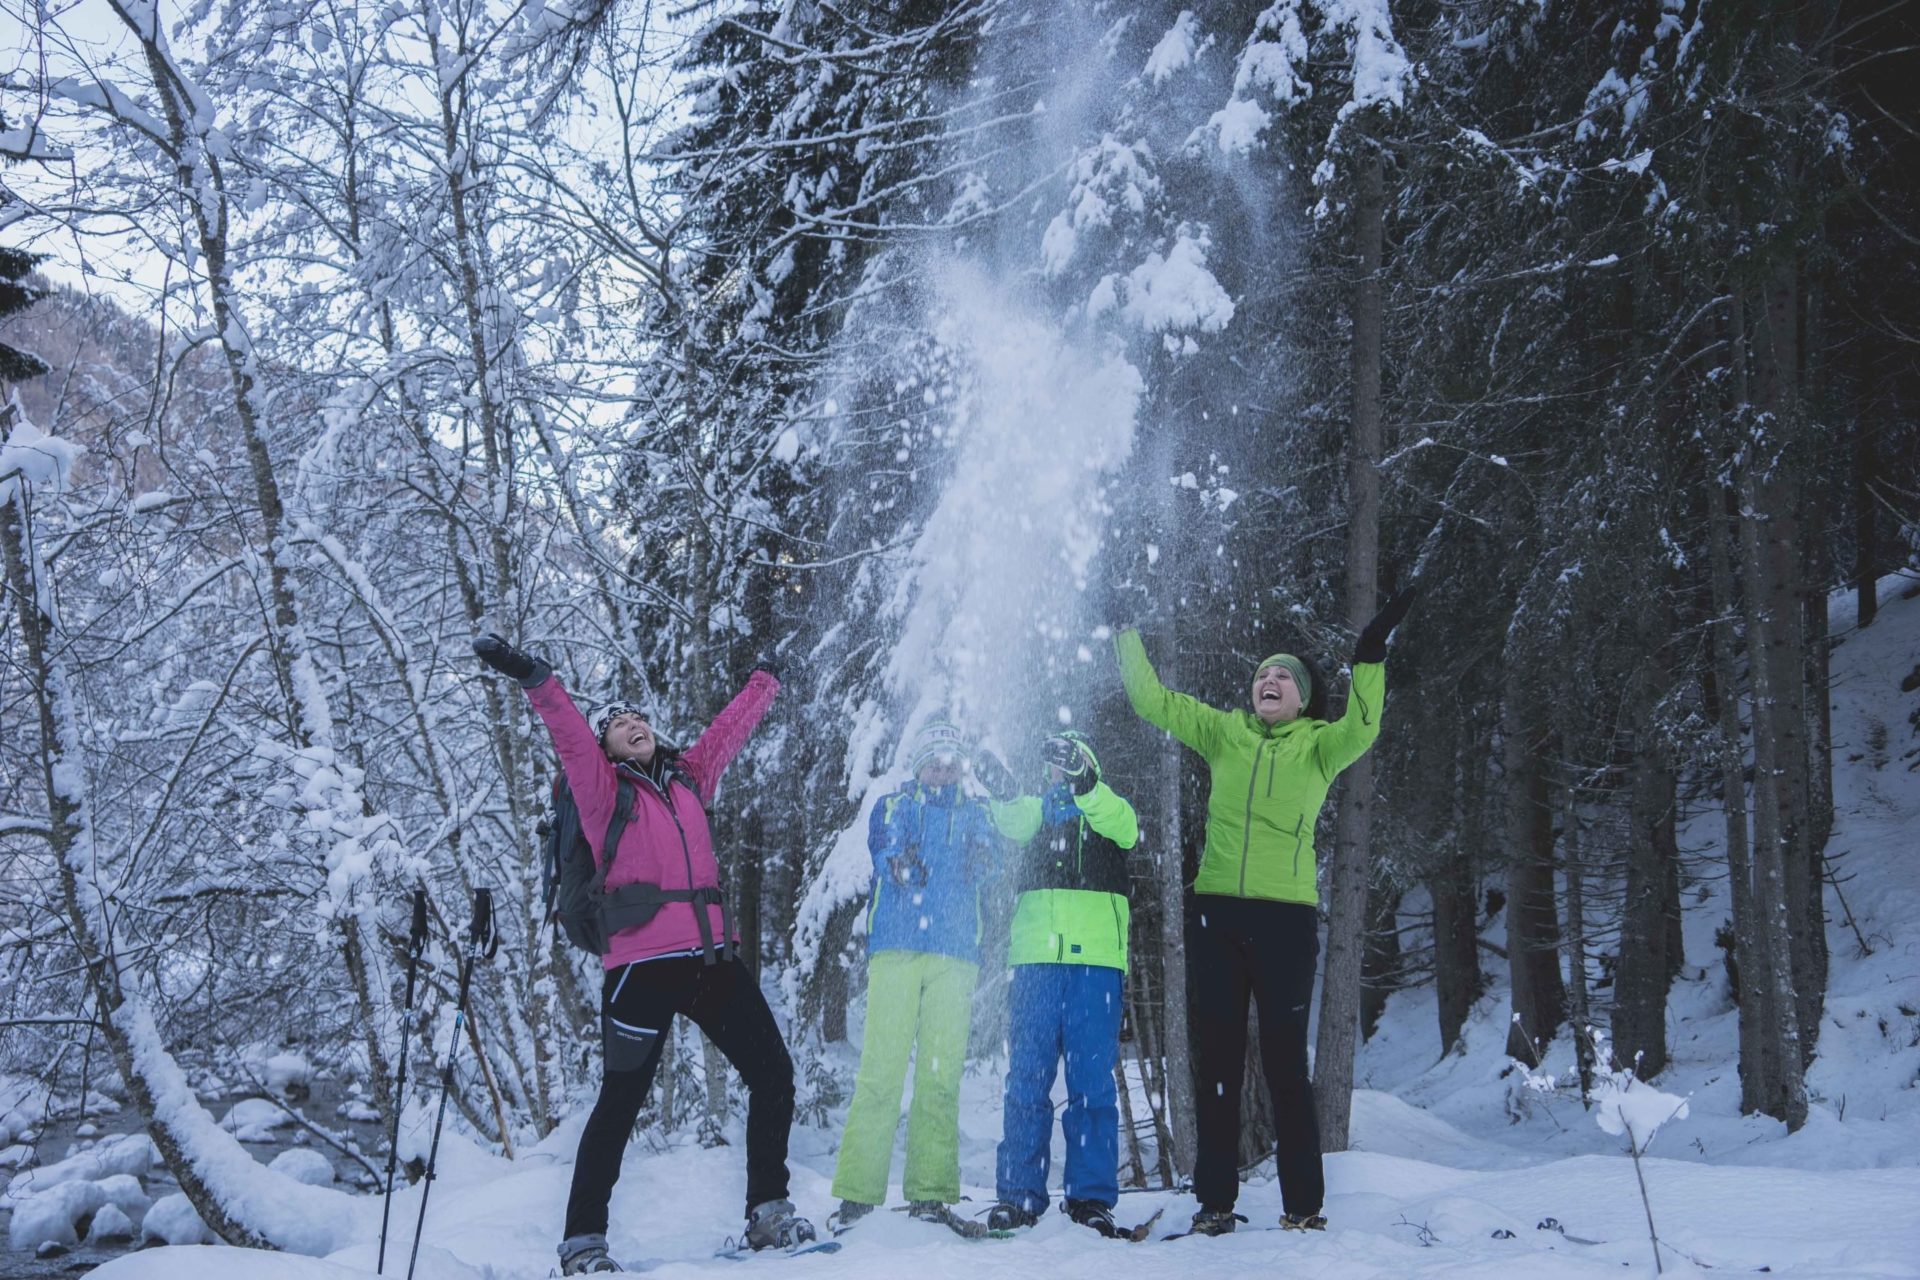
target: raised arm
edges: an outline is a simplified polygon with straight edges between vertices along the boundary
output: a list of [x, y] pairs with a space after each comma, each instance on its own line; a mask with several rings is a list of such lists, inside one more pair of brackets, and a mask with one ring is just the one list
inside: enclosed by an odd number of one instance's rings
[[617, 783], [614, 765], [604, 753], [591, 728], [558, 678], [550, 675], [545, 680], [526, 689], [528, 699], [548, 729], [576, 804], [583, 814], [611, 815]]
[[1133, 805], [1101, 780], [1090, 791], [1075, 797], [1075, 803], [1096, 833], [1110, 840], [1122, 850], [1129, 850], [1138, 842], [1139, 830], [1137, 817]]
[[545, 660], [513, 648], [502, 636], [487, 632], [472, 641], [473, 653], [489, 667], [519, 683], [549, 730], [575, 802], [584, 814], [611, 815], [616, 786], [613, 763], [605, 756], [593, 731]]
[[1210, 759], [1215, 752], [1227, 714], [1188, 695], [1166, 689], [1160, 682], [1146, 654], [1142, 639], [1136, 629], [1126, 628], [1115, 636], [1115, 648], [1123, 683], [1132, 708], [1140, 717], [1170, 733], [1183, 743]]
[[1378, 737], [1385, 687], [1384, 664], [1377, 662], [1356, 662], [1353, 667], [1346, 709], [1339, 720], [1321, 725], [1313, 740], [1314, 755], [1324, 776], [1330, 779], [1359, 759]]
[[722, 773], [743, 747], [754, 729], [770, 707], [780, 687], [779, 681], [765, 670], [755, 670], [745, 685], [684, 754], [681, 761], [695, 782], [703, 803], [711, 803]]
[[1363, 627], [1357, 639], [1347, 707], [1340, 720], [1321, 727], [1314, 740], [1314, 751], [1324, 776], [1331, 779], [1358, 759], [1378, 737], [1385, 690], [1384, 665], [1392, 632], [1406, 616], [1418, 592], [1417, 585], [1403, 588]]
[[1023, 846], [1038, 833], [1042, 825], [1043, 807], [1041, 798], [1036, 795], [1024, 795], [1006, 801], [991, 800], [988, 805], [992, 824], [1003, 837]]

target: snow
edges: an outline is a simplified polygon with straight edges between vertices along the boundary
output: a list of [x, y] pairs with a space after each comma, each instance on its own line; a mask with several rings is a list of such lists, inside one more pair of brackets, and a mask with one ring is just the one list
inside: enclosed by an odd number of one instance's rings
[[[1641, 1162], [1669, 1276], [1755, 1272], [1811, 1280], [1920, 1274], [1920, 1014], [1920, 882], [1910, 872], [1910, 833], [1920, 825], [1920, 779], [1903, 756], [1920, 748], [1907, 726], [1920, 693], [1899, 694], [1920, 634], [1920, 600], [1898, 600], [1891, 579], [1878, 622], [1852, 633], [1850, 598], [1834, 598], [1837, 848], [1848, 849], [1849, 903], [1874, 950], [1862, 954], [1833, 899], [1833, 975], [1819, 1057], [1808, 1075], [1814, 1118], [1791, 1137], [1775, 1121], [1740, 1116], [1731, 1059], [1736, 1020], [1709, 936], [1725, 911], [1721, 896], [1691, 906], [1687, 919], [1690, 966], [1675, 986], [1671, 1015], [1675, 1065], [1656, 1082], [1627, 1084], [1614, 1110], [1644, 1142], [1646, 1118], [1662, 1120], [1683, 1095], [1689, 1112]], [[1329, 1231], [1309, 1236], [1245, 1229], [1232, 1237], [1117, 1248], [1094, 1241], [1054, 1211], [1022, 1239], [976, 1245], [887, 1213], [864, 1222], [832, 1260], [795, 1261], [793, 1274], [865, 1280], [973, 1280], [980, 1275], [1047, 1275], [1050, 1280], [1131, 1280], [1288, 1275], [1416, 1280], [1523, 1275], [1532, 1280], [1655, 1275], [1638, 1180], [1624, 1143], [1573, 1098], [1528, 1089], [1504, 1055], [1508, 995], [1498, 980], [1476, 1006], [1457, 1053], [1438, 1055], [1430, 987], [1395, 993], [1359, 1060], [1350, 1151], [1328, 1157]], [[431, 1204], [418, 1274], [431, 1280], [492, 1280], [549, 1273], [579, 1129], [569, 1124], [511, 1163], [449, 1135]], [[741, 1119], [735, 1114], [725, 1147], [703, 1149], [688, 1135], [631, 1144], [613, 1201], [613, 1251], [670, 1279], [739, 1274], [709, 1255], [738, 1225], [744, 1183]], [[109, 1280], [361, 1280], [374, 1274], [379, 1201], [362, 1196], [352, 1229], [326, 1260], [213, 1248], [158, 1248], [119, 1258], [93, 1274]], [[990, 1200], [1000, 1118], [999, 1061], [973, 1066], [962, 1081], [961, 1154], [964, 1189], [977, 1209]], [[830, 1182], [841, 1113], [793, 1133], [794, 1200], [818, 1221], [832, 1205]], [[1253, 1228], [1273, 1224], [1281, 1207], [1269, 1164], [1255, 1168], [1238, 1204]], [[1176, 1227], [1195, 1206], [1190, 1195], [1125, 1193], [1118, 1216], [1132, 1223], [1165, 1206], [1162, 1227]], [[202, 1229], [177, 1195], [147, 1212], [144, 1235], [198, 1240]], [[420, 1187], [398, 1189], [387, 1261], [410, 1246]], [[1682, 836], [1691, 848], [1710, 848], [1718, 815], [1709, 812]], [[1566, 1034], [1545, 1055], [1557, 1072], [1574, 1058]], [[853, 1048], [841, 1044], [839, 1069], [851, 1069]], [[62, 1215], [45, 1208], [50, 1232]]]
[[214, 1238], [183, 1193], [176, 1193], [160, 1198], [147, 1212], [141, 1226], [142, 1239], [161, 1242], [170, 1245], [195, 1245], [213, 1242]]
[[1228, 154], [1243, 153], [1254, 146], [1271, 121], [1271, 115], [1251, 99], [1235, 98], [1209, 118], [1208, 127], [1215, 132], [1220, 149]]
[[84, 446], [50, 435], [22, 418], [13, 428], [0, 448], [0, 505], [9, 502], [22, 480], [43, 497], [61, 492], [67, 485], [75, 462], [85, 451]]
[[[971, 1280], [980, 1275], [1047, 1275], [1052, 1280], [1140, 1280], [1204, 1275], [1430, 1278], [1524, 1275], [1531, 1280], [1655, 1274], [1639, 1180], [1615, 1120], [1644, 1146], [1655, 1120], [1669, 1127], [1641, 1165], [1668, 1276], [1757, 1271], [1809, 1280], [1920, 1274], [1920, 1014], [1920, 883], [1910, 872], [1910, 832], [1920, 825], [1920, 777], [1902, 756], [1920, 750], [1907, 727], [1920, 693], [1899, 694], [1920, 634], [1920, 603], [1889, 594], [1873, 628], [1851, 633], [1848, 600], [1834, 600], [1837, 847], [1848, 849], [1849, 903], [1872, 950], [1856, 947], [1835, 901], [1833, 975], [1819, 1057], [1808, 1075], [1814, 1118], [1794, 1136], [1774, 1121], [1740, 1116], [1732, 1062], [1736, 1018], [1709, 938], [1725, 909], [1719, 881], [1689, 890], [1688, 968], [1675, 985], [1671, 1014], [1674, 1066], [1655, 1082], [1625, 1081], [1591, 1113], [1558, 1082], [1553, 1094], [1530, 1089], [1504, 1054], [1508, 998], [1499, 978], [1475, 1008], [1456, 1052], [1438, 1054], [1431, 987], [1396, 992], [1359, 1058], [1350, 1150], [1327, 1159], [1330, 1230], [1309, 1236], [1245, 1229], [1231, 1237], [1112, 1248], [1052, 1213], [1019, 1240], [977, 1245], [889, 1213], [866, 1220], [832, 1260], [795, 1261], [793, 1273], [863, 1280]], [[428, 1218], [419, 1274], [444, 1280], [547, 1274], [568, 1189], [577, 1126], [567, 1125], [511, 1163], [449, 1135]], [[742, 1117], [734, 1114], [724, 1147], [704, 1149], [688, 1134], [631, 1143], [613, 1199], [614, 1254], [670, 1278], [739, 1274], [709, 1255], [738, 1225], [744, 1186]], [[121, 1258], [96, 1272], [105, 1280], [341, 1280], [371, 1276], [377, 1240], [377, 1197], [361, 1197], [353, 1227], [325, 1261], [216, 1248], [156, 1249]], [[1002, 1064], [989, 1059], [963, 1077], [960, 1146], [964, 1190], [978, 1209], [991, 1199]], [[792, 1135], [793, 1198], [818, 1221], [829, 1209], [840, 1111]], [[1254, 1168], [1237, 1206], [1255, 1228], [1273, 1224], [1281, 1207], [1269, 1163]], [[1130, 1223], [1164, 1207], [1163, 1228], [1177, 1227], [1196, 1206], [1190, 1195], [1124, 1193], [1118, 1216]], [[420, 1187], [396, 1191], [399, 1249], [409, 1248]], [[1682, 835], [1689, 848], [1710, 848], [1718, 815], [1709, 812]], [[1565, 1033], [1545, 1054], [1556, 1073], [1574, 1058]], [[147, 1214], [146, 1234], [180, 1211], [164, 1201]], [[850, 1071], [856, 1051], [838, 1044], [836, 1069]]]
[[100, 1209], [95, 1215], [90, 1226], [87, 1238], [91, 1244], [108, 1244], [130, 1241], [134, 1235], [134, 1223], [118, 1205], [108, 1204]]
[[304, 1148], [292, 1148], [277, 1155], [270, 1164], [270, 1168], [306, 1185], [326, 1187], [336, 1182], [336, 1172], [330, 1160], [318, 1151]]
[[1126, 277], [1121, 311], [1147, 332], [1195, 329], [1208, 333], [1223, 330], [1234, 314], [1234, 303], [1206, 266], [1207, 239], [1204, 234], [1183, 225], [1165, 256], [1153, 252]]
[[305, 1087], [310, 1083], [313, 1068], [305, 1057], [294, 1053], [279, 1053], [268, 1058], [265, 1063], [267, 1086], [275, 1093], [285, 1097], [293, 1087]]
[[1144, 67], [1144, 72], [1156, 85], [1161, 84], [1193, 62], [1198, 46], [1198, 23], [1192, 10], [1184, 10], [1179, 15], [1174, 24], [1155, 45]]
[[29, 127], [0, 130], [0, 154], [5, 154], [9, 160], [52, 162], [73, 159], [72, 152], [44, 136], [36, 127]]
[[248, 1098], [235, 1103], [221, 1121], [221, 1127], [230, 1131], [242, 1142], [257, 1143], [268, 1143], [275, 1140], [274, 1130], [292, 1124], [292, 1119], [283, 1108], [264, 1098]]

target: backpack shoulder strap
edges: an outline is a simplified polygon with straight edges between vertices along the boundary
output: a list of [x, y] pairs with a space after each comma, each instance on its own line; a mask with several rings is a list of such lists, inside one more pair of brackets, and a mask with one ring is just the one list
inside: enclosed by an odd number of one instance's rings
[[620, 771], [616, 769], [616, 789], [615, 800], [604, 843], [601, 857], [591, 885], [592, 891], [597, 894], [604, 892], [605, 881], [615, 858], [620, 838], [631, 819], [636, 801], [637, 785]]

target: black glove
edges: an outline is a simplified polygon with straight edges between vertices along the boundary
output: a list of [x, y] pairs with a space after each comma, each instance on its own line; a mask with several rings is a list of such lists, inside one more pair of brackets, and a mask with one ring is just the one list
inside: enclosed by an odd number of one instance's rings
[[757, 656], [754, 663], [754, 669], [765, 672], [784, 684], [786, 680], [786, 665], [776, 649], [770, 647]]
[[1012, 800], [1017, 793], [1017, 785], [1011, 772], [997, 755], [984, 747], [975, 746], [970, 753], [972, 773], [994, 800], [1004, 803]]
[[551, 668], [546, 662], [514, 648], [502, 637], [494, 633], [486, 633], [472, 640], [473, 651], [480, 660], [493, 669], [516, 680], [525, 688], [532, 688], [544, 682], [551, 674]]
[[1360, 633], [1354, 651], [1354, 661], [1362, 663], [1383, 663], [1387, 655], [1387, 645], [1390, 634], [1405, 617], [1410, 608], [1417, 591], [1417, 586], [1409, 586], [1396, 593], [1365, 626]]
[[1043, 754], [1047, 764], [1059, 768], [1076, 797], [1089, 793], [1099, 780], [1091, 762], [1078, 743], [1066, 737], [1051, 737], [1046, 742]]

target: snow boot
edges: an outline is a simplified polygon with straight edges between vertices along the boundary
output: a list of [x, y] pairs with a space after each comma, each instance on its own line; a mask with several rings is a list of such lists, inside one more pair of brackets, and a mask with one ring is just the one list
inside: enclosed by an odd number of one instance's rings
[[772, 1248], [790, 1249], [816, 1240], [816, 1232], [811, 1222], [797, 1214], [791, 1201], [782, 1199], [762, 1203], [751, 1210], [744, 1241], [754, 1251]]
[[1194, 1214], [1189, 1234], [1215, 1236], [1231, 1233], [1235, 1230], [1236, 1222], [1246, 1220], [1230, 1210], [1212, 1210], [1203, 1208]]
[[558, 1246], [562, 1276], [619, 1273], [625, 1270], [609, 1256], [604, 1233], [591, 1233], [568, 1238]]
[[921, 1221], [943, 1224], [948, 1224], [953, 1216], [945, 1203], [931, 1200], [918, 1200], [910, 1203], [907, 1211], [910, 1218]]
[[1282, 1230], [1301, 1231], [1326, 1231], [1327, 1219], [1320, 1214], [1300, 1215], [1283, 1213], [1279, 1224]]
[[1122, 1234], [1114, 1221], [1111, 1207], [1101, 1202], [1084, 1199], [1068, 1199], [1065, 1206], [1068, 1217], [1077, 1224], [1088, 1227], [1104, 1237], [1114, 1238]]
[[875, 1210], [875, 1205], [857, 1201], [842, 1199], [837, 1209], [828, 1216], [827, 1225], [831, 1234], [838, 1235], [845, 1231]]
[[1010, 1231], [1015, 1229], [1033, 1226], [1038, 1220], [1039, 1214], [1012, 1203], [1003, 1201], [998, 1203], [988, 1212], [987, 1224], [989, 1229], [995, 1231]]

